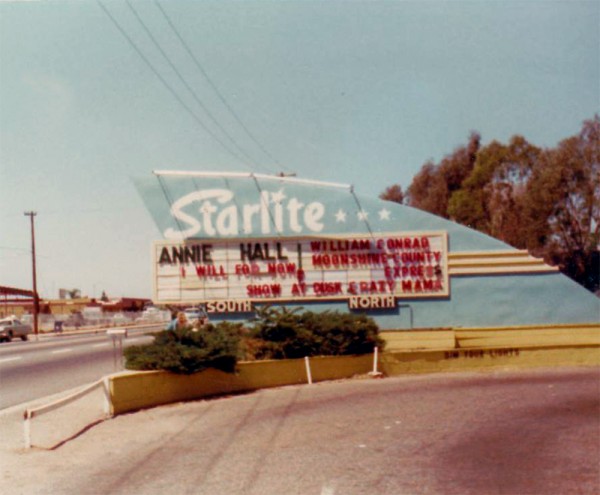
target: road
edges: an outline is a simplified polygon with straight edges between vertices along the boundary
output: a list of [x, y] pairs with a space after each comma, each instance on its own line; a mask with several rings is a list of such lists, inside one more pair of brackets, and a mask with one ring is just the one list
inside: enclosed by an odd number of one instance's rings
[[[0, 410], [15, 405], [68, 390], [75, 387], [95, 381], [107, 374], [121, 369], [122, 360], [118, 359], [115, 367], [115, 355], [113, 342], [104, 329], [95, 334], [65, 335], [42, 335], [37, 342], [33, 336], [28, 342], [16, 341], [0, 344]], [[157, 330], [161, 327], [150, 328], [128, 330], [128, 337], [122, 340], [124, 346], [151, 342], [151, 337], [142, 335], [145, 332]]]
[[[26, 495], [41, 494], [184, 495], [278, 495], [283, 494], [348, 495], [597, 495], [600, 491], [600, 367], [436, 375], [354, 380], [262, 390], [245, 395], [166, 406], [121, 416], [97, 425], [55, 450], [5, 452], [4, 480], [5, 492]], [[63, 419], [77, 416], [65, 409]]]

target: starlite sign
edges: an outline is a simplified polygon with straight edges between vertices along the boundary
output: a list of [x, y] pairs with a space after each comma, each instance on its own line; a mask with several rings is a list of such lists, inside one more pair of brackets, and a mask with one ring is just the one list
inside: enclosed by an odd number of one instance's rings
[[[163, 233], [167, 239], [177, 239], [195, 237], [220, 237], [236, 235], [241, 231], [245, 234], [261, 233], [265, 235], [284, 232], [288, 230], [296, 234], [305, 232], [312, 233], [322, 232], [324, 226], [323, 219], [325, 211], [324, 203], [316, 201], [306, 204], [295, 197], [287, 198], [282, 189], [275, 192], [261, 191], [258, 200], [254, 203], [238, 203], [232, 191], [224, 189], [206, 189], [187, 194], [173, 203], [170, 209], [172, 217], [178, 222], [178, 229], [170, 228]], [[195, 214], [186, 212], [197, 210]]]
[[375, 209], [364, 207], [350, 186], [297, 179], [247, 174], [230, 174], [157, 172], [157, 179], [153, 182], [141, 179], [136, 180], [138, 189], [164, 238], [171, 240], [202, 239], [206, 238], [219, 239], [225, 238], [322, 235], [354, 233], [361, 234], [392, 227], [395, 221], [389, 208], [379, 200]]
[[[245, 173], [157, 172], [152, 176], [134, 179], [141, 197], [152, 216], [162, 240], [152, 244], [154, 302], [184, 305], [201, 304], [218, 319], [246, 320], [253, 311], [269, 303], [283, 304], [292, 309], [304, 308], [317, 313], [346, 310], [366, 313], [384, 329], [459, 327], [583, 323], [597, 320], [598, 300], [585, 289], [576, 290], [572, 281], [541, 261], [498, 240], [451, 221], [411, 207], [356, 194], [351, 186]], [[500, 295], [491, 306], [490, 295]]]
[[138, 188], [165, 239], [156, 243], [153, 250], [154, 280], [154, 300], [158, 303], [204, 303], [209, 312], [248, 312], [253, 304], [265, 303], [346, 301], [351, 309], [387, 309], [395, 307], [397, 299], [447, 297], [449, 293], [447, 261], [447, 233], [443, 231], [398, 231], [398, 221], [383, 201], [368, 201], [355, 195], [350, 186], [251, 174], [219, 174], [163, 172], [157, 174], [159, 187], [141, 183]]

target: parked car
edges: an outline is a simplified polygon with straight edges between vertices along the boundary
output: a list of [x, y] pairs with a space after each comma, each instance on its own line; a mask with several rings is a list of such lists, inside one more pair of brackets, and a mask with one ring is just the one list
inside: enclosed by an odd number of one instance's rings
[[201, 325], [206, 325], [209, 321], [208, 315], [204, 309], [200, 307], [197, 308], [188, 308], [184, 310], [188, 320], [192, 323], [199, 321]]
[[106, 324], [107, 320], [101, 307], [89, 306], [82, 309], [81, 313], [85, 322], [85, 325], [96, 326]]
[[28, 339], [28, 335], [32, 332], [32, 326], [23, 323], [15, 317], [8, 317], [0, 320], [0, 341], [10, 341], [16, 337], [20, 337], [24, 341]]
[[135, 323], [157, 323], [164, 322], [169, 320], [169, 313], [161, 310], [155, 307], [148, 307], [143, 311], [142, 315], [135, 319]]
[[116, 326], [121, 325], [126, 325], [132, 322], [131, 321], [126, 315], [125, 315], [121, 313], [117, 313], [113, 315], [111, 319], [111, 323]]

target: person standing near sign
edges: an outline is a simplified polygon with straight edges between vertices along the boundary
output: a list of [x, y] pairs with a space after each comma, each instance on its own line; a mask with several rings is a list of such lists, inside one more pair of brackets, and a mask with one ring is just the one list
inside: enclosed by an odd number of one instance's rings
[[198, 327], [201, 328], [205, 327], [209, 322], [209, 318], [207, 313], [205, 309], [203, 308], [199, 308], [198, 319]]
[[176, 318], [171, 321], [167, 327], [167, 330], [172, 330], [170, 331], [179, 330], [191, 326], [186, 314], [183, 312], [178, 312]]

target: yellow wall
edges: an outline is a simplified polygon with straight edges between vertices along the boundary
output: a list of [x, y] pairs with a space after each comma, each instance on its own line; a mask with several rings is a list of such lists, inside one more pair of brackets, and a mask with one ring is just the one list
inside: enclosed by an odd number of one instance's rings
[[67, 315], [77, 311], [82, 311], [91, 302], [91, 298], [80, 298], [76, 299], [64, 299], [48, 300], [44, 301], [50, 306], [50, 312], [54, 315]]
[[549, 346], [600, 345], [600, 324], [596, 323], [584, 324], [523, 326], [504, 327], [491, 329], [487, 328], [463, 328], [455, 330], [458, 348], [491, 347], [526, 347]]
[[583, 346], [581, 347], [550, 347], [528, 348], [482, 349], [461, 349], [442, 351], [392, 352], [383, 354], [381, 361], [381, 371], [387, 375], [392, 376], [413, 373], [423, 373], [461, 371], [476, 371], [496, 369], [565, 366], [578, 366], [583, 365], [600, 366], [600, 346]]
[[[67, 315], [77, 311], [81, 311], [91, 302], [91, 298], [81, 298], [77, 299], [40, 300], [40, 306], [49, 308], [50, 314], [55, 315]], [[26, 313], [31, 313], [33, 306], [31, 301], [27, 302], [3, 303], [2, 299], [0, 299], [0, 314], [13, 314], [19, 317]]]
[[[211, 369], [192, 375], [178, 375], [162, 371], [144, 372], [129, 372], [111, 376], [110, 390], [112, 401], [113, 414], [118, 414], [147, 407], [217, 395], [249, 391], [258, 389], [304, 383], [308, 383], [304, 359], [294, 360], [260, 361], [240, 363], [236, 375]], [[364, 356], [320, 357], [310, 359], [313, 381], [318, 381], [352, 377], [357, 374], [363, 374], [372, 369], [372, 355]]]
[[435, 330], [415, 330], [407, 331], [403, 330], [393, 331], [381, 331], [380, 335], [386, 343], [385, 350], [407, 350], [430, 349], [451, 349], [455, 347], [455, 331], [452, 329], [437, 329]]
[[464, 348], [483, 348], [558, 346], [587, 345], [600, 345], [600, 323], [590, 323], [588, 324], [530, 325], [490, 328], [480, 327], [466, 328], [444, 329], [383, 331], [380, 335], [386, 342], [385, 350], [389, 351]]
[[[386, 351], [380, 354], [378, 369], [386, 375], [391, 376], [413, 373], [424, 373], [574, 365], [587, 365], [600, 366], [600, 324], [581, 325], [526, 326], [497, 328], [475, 328], [382, 332], [382, 336], [386, 341]], [[113, 415], [158, 405], [218, 395], [242, 392], [271, 387], [308, 383], [304, 359], [294, 360], [258, 361], [239, 363], [236, 375], [211, 369], [192, 375], [178, 375], [162, 371], [146, 372], [126, 372], [109, 377]], [[310, 359], [312, 379], [318, 381], [347, 378], [357, 375], [365, 375], [373, 369], [373, 354], [359, 356], [346, 356], [316, 357]]]

